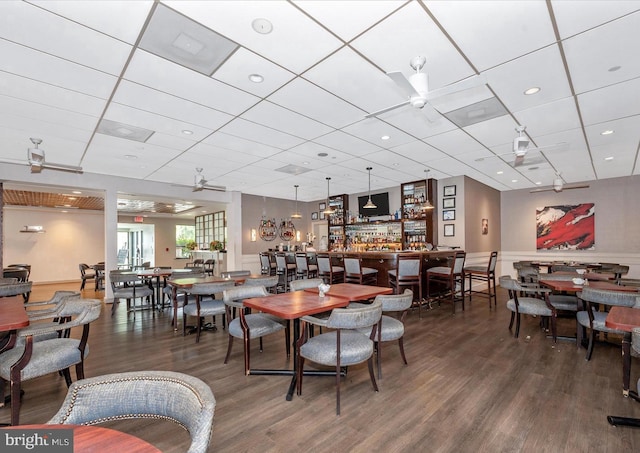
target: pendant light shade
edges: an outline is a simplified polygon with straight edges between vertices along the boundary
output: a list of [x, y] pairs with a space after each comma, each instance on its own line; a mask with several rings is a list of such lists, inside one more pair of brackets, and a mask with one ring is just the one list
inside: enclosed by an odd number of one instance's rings
[[294, 185], [295, 189], [295, 211], [290, 217], [293, 219], [301, 219], [302, 217], [298, 210], [298, 189], [299, 185]]
[[426, 211], [427, 210], [431, 210], [435, 207], [431, 204], [430, 199], [430, 194], [429, 192], [430, 186], [429, 182], [428, 177], [430, 171], [431, 170], [427, 169], [425, 170], [426, 184], [425, 190], [426, 192], [425, 202], [421, 205], [421, 209]]
[[371, 197], [371, 189], [370, 178], [372, 167], [367, 167], [369, 183], [369, 195], [367, 203], [363, 206], [363, 208], [368, 209], [374, 209], [378, 207], [372, 202]]
[[330, 215], [335, 213], [335, 210], [331, 208], [330, 202], [329, 197], [330, 199], [330, 195], [329, 186], [331, 178], [330, 177], [326, 177], [327, 183], [327, 192], [326, 209], [322, 212], [326, 215]]

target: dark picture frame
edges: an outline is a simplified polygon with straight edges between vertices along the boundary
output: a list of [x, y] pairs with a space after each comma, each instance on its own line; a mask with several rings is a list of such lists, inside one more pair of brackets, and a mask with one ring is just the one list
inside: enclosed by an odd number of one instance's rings
[[319, 202], [319, 211], [321, 212], [326, 209], [326, 204], [325, 202], [321, 202], [320, 204]]
[[450, 221], [455, 220], [455, 210], [444, 210], [443, 209], [442, 214], [443, 221]]
[[442, 205], [443, 209], [455, 209], [456, 206], [455, 201], [457, 199], [453, 198], [443, 198], [443, 203]]
[[318, 212], [312, 212], [311, 215], [311, 220], [318, 220]]
[[319, 214], [319, 219], [321, 220], [325, 220], [325, 213], [322, 211], [320, 211]]
[[455, 235], [455, 225], [453, 224], [445, 224], [444, 227], [444, 236], [447, 237], [454, 237]]
[[487, 235], [489, 230], [488, 221], [488, 219], [487, 218], [483, 218], [481, 222], [481, 231], [482, 235]]
[[443, 191], [443, 196], [445, 197], [456, 196], [456, 185], [451, 185], [449, 186], [444, 186]]

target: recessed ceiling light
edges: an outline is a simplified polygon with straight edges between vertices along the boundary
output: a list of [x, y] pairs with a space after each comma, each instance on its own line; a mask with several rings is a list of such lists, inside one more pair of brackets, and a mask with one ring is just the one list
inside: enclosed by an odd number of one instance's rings
[[70, 199], [72, 201], [77, 199], [77, 197], [67, 197], [69, 201]]
[[321, 152], [316, 155], [319, 157], [327, 157], [328, 155], [329, 154], [325, 152]]
[[503, 171], [497, 171], [497, 174], [500, 175], [504, 173]]
[[64, 213], [68, 213], [68, 211], [66, 210], [62, 210], [59, 212]]
[[538, 93], [540, 90], [540, 88], [538, 87], [532, 87], [524, 91], [525, 96], [526, 95], [530, 95]]
[[540, 185], [543, 183], [540, 181], [535, 182], [536, 185]]
[[400, 166], [400, 164], [396, 162], [397, 163], [392, 163], [392, 166], [396, 167]]
[[612, 156], [607, 156], [609, 157], [605, 157], [604, 160], [607, 161], [611, 161], [615, 158]]
[[193, 133], [193, 131], [189, 130], [185, 130], [187, 129], [183, 130], [182, 129], [182, 133], [185, 135], [192, 135]]
[[307, 161], [304, 161], [303, 160], [302, 165], [308, 165], [311, 164]]
[[516, 179], [512, 179], [511, 181], [512, 183], [516, 183], [519, 181]]
[[389, 140], [390, 136], [386, 135], [384, 135], [380, 137], [382, 138], [380, 139], [385, 140]]
[[169, 204], [164, 205], [168, 208], [174, 207], [172, 206], [174, 205]]
[[258, 18], [252, 21], [252, 28], [258, 33], [263, 34], [267, 34], [271, 33], [273, 29], [273, 25], [272, 24], [269, 20], [262, 18]]
[[264, 77], [259, 74], [257, 74], [253, 73], [255, 74], [250, 74], [248, 77], [251, 82], [256, 83], [260, 83], [264, 81]]
[[138, 158], [138, 156], [130, 154], [128, 154], [123, 157], [127, 159], [131, 159], [133, 160]]
[[608, 69], [609, 72], [615, 72], [619, 70], [620, 68], [621, 70], [621, 66], [617, 65], [615, 66], [614, 66]]
[[72, 191], [73, 194], [82, 194], [82, 192], [80, 191]]
[[601, 131], [601, 135], [609, 135], [614, 133], [614, 131], [612, 130], [606, 130], [602, 132]]
[[185, 204], [190, 205], [194, 203], [190, 201], [185, 201]]

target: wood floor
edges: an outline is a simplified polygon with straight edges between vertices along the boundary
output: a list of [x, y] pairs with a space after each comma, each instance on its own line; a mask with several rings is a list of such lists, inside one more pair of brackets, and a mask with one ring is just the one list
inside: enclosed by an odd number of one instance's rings
[[[584, 361], [584, 350], [569, 342], [552, 343], [539, 328], [538, 318], [524, 317], [519, 339], [514, 339], [508, 329], [509, 316], [503, 292], [499, 294], [497, 310], [489, 310], [486, 299], [477, 297], [454, 316], [448, 303], [423, 313], [422, 319], [413, 311], [406, 321], [405, 348], [410, 365], [403, 366], [396, 343], [383, 345], [383, 377], [378, 394], [373, 391], [365, 365], [352, 367], [343, 381], [341, 416], [336, 416], [334, 378], [306, 376], [302, 396], [285, 401], [289, 378], [277, 376], [243, 376], [242, 345], [237, 339], [228, 365], [223, 364], [228, 338], [224, 330], [203, 333], [200, 343], [196, 345], [194, 336], [183, 337], [181, 330], [174, 334], [169, 312], [138, 312], [134, 321], [121, 303], [112, 319], [108, 304], [99, 320], [92, 324], [85, 370], [87, 376], [134, 370], [174, 370], [197, 376], [210, 385], [217, 400], [211, 451], [228, 452], [352, 452], [617, 452], [640, 451], [640, 429], [610, 427], [606, 415], [640, 417], [640, 403], [622, 397], [620, 347], [613, 344], [597, 343], [591, 362]], [[46, 422], [57, 410], [66, 393], [64, 379], [56, 374], [25, 382], [21, 424]], [[184, 452], [189, 446], [189, 436], [170, 422], [128, 421], [107, 425], [145, 438], [164, 452]], [[253, 367], [270, 368], [290, 366], [285, 357], [283, 334], [265, 339], [263, 354], [254, 342], [251, 353]], [[75, 285], [35, 286], [32, 301], [46, 299], [57, 289], [75, 289]], [[574, 329], [571, 319], [560, 320], [559, 333], [572, 334]], [[634, 358], [632, 377], [633, 389], [640, 373], [640, 363]], [[9, 408], [0, 408], [0, 421], [9, 421]], [[84, 291], [84, 297], [95, 297], [91, 289]]]

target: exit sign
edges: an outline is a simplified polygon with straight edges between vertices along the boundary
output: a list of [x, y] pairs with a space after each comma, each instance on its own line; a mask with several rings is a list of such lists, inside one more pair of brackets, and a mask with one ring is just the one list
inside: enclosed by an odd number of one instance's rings
[[144, 221], [144, 217], [142, 216], [135, 216], [134, 218], [134, 222], [139, 223], [143, 223]]

